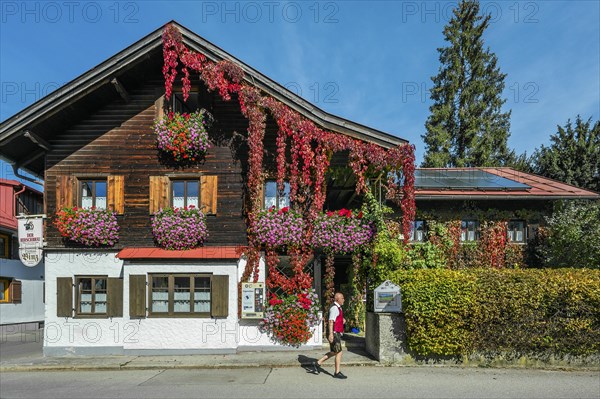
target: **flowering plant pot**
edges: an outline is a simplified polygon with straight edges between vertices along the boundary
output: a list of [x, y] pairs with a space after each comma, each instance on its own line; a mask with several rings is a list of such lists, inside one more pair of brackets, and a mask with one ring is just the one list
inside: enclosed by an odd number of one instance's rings
[[119, 239], [119, 228], [115, 213], [104, 209], [68, 207], [62, 209], [56, 213], [54, 224], [57, 228], [62, 236], [68, 240], [88, 246], [93, 246], [98, 247], [102, 245], [109, 246], [114, 246]]
[[260, 212], [254, 227], [253, 232], [257, 240], [263, 245], [268, 248], [280, 248], [284, 246], [295, 245], [300, 245], [302, 242], [302, 235], [304, 223], [302, 216], [294, 211], [287, 207], [278, 210], [272, 206], [270, 209]]
[[170, 112], [161, 118], [157, 119], [154, 123], [154, 130], [157, 135], [157, 147], [162, 153], [166, 157], [173, 160], [178, 163], [196, 163], [202, 159], [209, 147], [208, 130], [213, 117], [205, 110], [199, 110], [190, 114], [186, 113], [176, 113]]
[[374, 234], [373, 229], [371, 224], [362, 220], [362, 211], [354, 216], [351, 210], [343, 209], [336, 212], [330, 211], [324, 214], [318, 216], [315, 222], [313, 232], [313, 245], [317, 248], [321, 248], [326, 251], [339, 254], [353, 253], [359, 247], [368, 243], [372, 240]]
[[294, 294], [278, 297], [272, 293], [264, 318], [259, 325], [261, 332], [269, 334], [273, 342], [283, 345], [297, 347], [308, 342], [312, 335], [310, 329], [318, 325], [319, 321], [318, 313], [319, 309], [318, 296], [313, 289]]
[[155, 241], [161, 248], [172, 250], [183, 250], [192, 249], [202, 245], [208, 234], [204, 214], [192, 205], [185, 208], [170, 208], [162, 209], [154, 214], [152, 222], [152, 230]]

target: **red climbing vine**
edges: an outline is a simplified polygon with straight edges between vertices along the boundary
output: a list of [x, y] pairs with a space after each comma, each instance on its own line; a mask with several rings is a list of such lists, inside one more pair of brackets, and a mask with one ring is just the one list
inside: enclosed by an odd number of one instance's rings
[[258, 278], [258, 264], [261, 245], [252, 234], [261, 206], [260, 192], [265, 178], [263, 171], [264, 140], [267, 114], [271, 115], [276, 122], [278, 129], [276, 141], [277, 152], [276, 156], [278, 189], [282, 192], [286, 179], [290, 185], [290, 200], [294, 208], [305, 219], [304, 238], [297, 246], [287, 248], [294, 274], [289, 278], [275, 271], [278, 258], [273, 248], [267, 251], [266, 258], [269, 275], [268, 286], [275, 284], [289, 292], [299, 292], [312, 286], [312, 278], [302, 270], [313, 254], [311, 245], [312, 227], [325, 202], [325, 177], [333, 152], [349, 151], [349, 165], [356, 176], [356, 193], [361, 194], [367, 191], [367, 171], [388, 176], [386, 186], [389, 198], [397, 202], [403, 211], [402, 227], [407, 241], [410, 236], [411, 223], [415, 216], [414, 185], [414, 146], [405, 144], [389, 149], [341, 134], [321, 129], [310, 120], [247, 82], [242, 68], [229, 60], [213, 62], [203, 54], [186, 48], [178, 28], [171, 24], [164, 28], [163, 41], [165, 92], [167, 97], [171, 96], [172, 88], [179, 70], [182, 74], [183, 97], [186, 101], [190, 91], [190, 70], [195, 72], [211, 91], [217, 91], [224, 100], [237, 98], [242, 113], [248, 120], [249, 169], [247, 179], [247, 189], [250, 204], [248, 214], [249, 248], [247, 254], [247, 266], [242, 277], [244, 281]]

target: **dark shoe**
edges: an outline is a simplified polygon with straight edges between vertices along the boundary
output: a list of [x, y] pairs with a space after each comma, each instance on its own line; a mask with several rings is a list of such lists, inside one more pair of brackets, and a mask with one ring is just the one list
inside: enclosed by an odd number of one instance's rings
[[310, 367], [310, 371], [314, 374], [319, 375], [320, 371], [319, 368], [320, 368], [317, 362], [315, 361], [313, 361]]
[[334, 373], [333, 378], [343, 379], [347, 379], [347, 376], [346, 376], [340, 372], [338, 373]]

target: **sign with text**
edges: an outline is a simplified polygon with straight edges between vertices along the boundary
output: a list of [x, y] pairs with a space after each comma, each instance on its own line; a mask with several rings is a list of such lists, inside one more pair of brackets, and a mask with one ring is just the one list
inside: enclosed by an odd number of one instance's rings
[[26, 216], [17, 216], [18, 226], [19, 257], [25, 266], [32, 267], [36, 266], [42, 259], [44, 242], [43, 237], [43, 220], [47, 215], [30, 215]]
[[259, 319], [264, 317], [264, 283], [252, 283], [244, 282], [242, 285], [242, 318], [249, 319]]

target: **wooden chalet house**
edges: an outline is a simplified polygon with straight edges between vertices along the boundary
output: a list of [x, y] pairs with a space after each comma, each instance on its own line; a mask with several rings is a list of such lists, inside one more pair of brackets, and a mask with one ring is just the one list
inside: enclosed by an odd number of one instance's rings
[[[247, 263], [239, 248], [248, 245], [246, 220], [248, 199], [249, 152], [246, 140], [249, 123], [237, 101], [225, 101], [217, 90], [209, 90], [197, 74], [191, 75], [191, 95], [184, 103], [178, 76], [171, 97], [165, 98], [165, 79], [163, 75], [163, 28], [160, 28], [2, 123], [0, 127], [0, 154], [16, 166], [45, 180], [45, 213], [51, 218], [64, 207], [105, 208], [115, 212], [120, 230], [118, 241], [111, 246], [87, 246], [66, 241], [50, 218], [46, 223], [46, 302], [44, 351], [45, 355], [79, 354], [229, 353], [275, 346], [258, 328], [257, 320], [240, 320], [237, 289]], [[326, 113], [234, 57], [180, 25], [172, 23], [181, 33], [183, 44], [212, 62], [226, 60], [240, 67], [244, 74], [243, 83], [254, 87], [320, 128], [385, 149], [407, 144], [406, 140]], [[157, 140], [152, 124], [163, 112], [178, 111], [192, 112], [199, 108], [208, 110], [214, 119], [209, 135], [211, 144], [202, 163], [181, 167], [175, 166], [157, 156]], [[169, 250], [157, 247], [153, 238], [151, 217], [158, 209], [194, 204], [205, 212], [208, 235], [202, 247], [188, 250]], [[357, 202], [352, 177], [327, 182], [326, 209], [352, 208]], [[274, 172], [266, 159], [263, 171], [267, 177], [261, 189], [262, 205], [285, 205], [289, 200], [275, 189]], [[270, 115], [265, 120], [264, 154], [267, 159], [277, 152], [276, 141], [278, 126]], [[321, 265], [317, 258], [310, 266], [316, 289], [321, 290]], [[331, 165], [348, 166], [348, 153], [343, 151], [331, 158]], [[321, 347], [321, 327], [315, 327], [313, 337], [307, 345]], [[265, 263], [263, 258], [258, 267], [258, 281], [265, 281]], [[178, 303], [176, 298], [183, 294], [194, 299]]]

